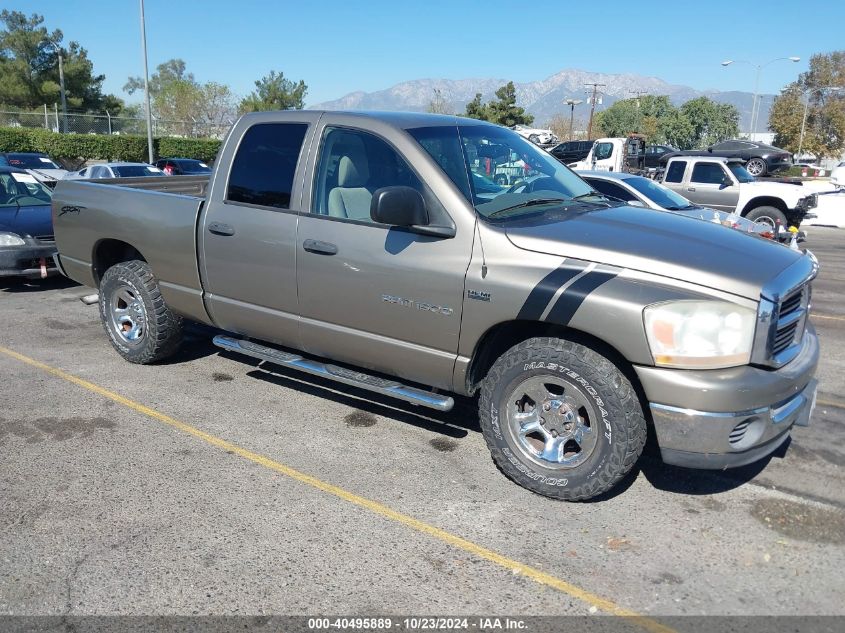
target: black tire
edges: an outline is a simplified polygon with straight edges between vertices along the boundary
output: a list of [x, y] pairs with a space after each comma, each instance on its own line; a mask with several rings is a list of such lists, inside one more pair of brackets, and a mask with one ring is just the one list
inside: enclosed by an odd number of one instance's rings
[[[537, 494], [568, 501], [587, 500], [608, 491], [630, 471], [642, 452], [646, 440], [647, 426], [640, 403], [630, 382], [614, 364], [602, 355], [582, 345], [558, 338], [532, 338], [514, 346], [497, 360], [483, 381], [479, 403], [481, 428], [496, 465], [510, 479]], [[574, 466], [554, 463], [532, 453], [525, 446], [538, 442], [533, 433], [521, 439], [515, 436], [513, 417], [532, 415], [537, 411], [548, 442], [565, 442], [559, 452], [561, 459], [575, 459]], [[572, 430], [556, 434], [555, 425], [562, 429], [563, 420], [569, 419], [586, 428], [588, 416], [594, 443], [578, 464], [579, 452], [569, 447]], [[525, 396], [512, 403], [511, 398], [527, 384], [541, 382], [543, 389], [552, 396], [567, 401], [553, 400], [532, 405], [524, 403]], [[551, 394], [551, 389], [558, 390], [558, 382], [566, 386], [558, 395]], [[568, 398], [584, 403], [584, 407], [570, 406]], [[559, 413], [565, 409], [569, 417], [576, 410], [575, 417], [561, 418]], [[587, 446], [583, 438], [576, 447]], [[558, 417], [551, 421], [550, 414], [555, 413]], [[516, 424], [524, 429], [527, 424]]]
[[179, 348], [182, 338], [182, 320], [169, 309], [161, 295], [156, 279], [146, 262], [135, 260], [116, 264], [107, 270], [100, 281], [99, 292], [99, 308], [102, 323], [114, 348], [127, 361], [138, 364], [150, 364], [172, 356]]
[[778, 223], [786, 229], [789, 227], [788, 219], [782, 211], [775, 207], [769, 206], [760, 206], [754, 208], [747, 213], [745, 217], [750, 220], [767, 224], [776, 231]]
[[759, 177], [767, 175], [767, 165], [765, 160], [761, 158], [751, 158], [745, 165], [746, 170], [754, 177]]

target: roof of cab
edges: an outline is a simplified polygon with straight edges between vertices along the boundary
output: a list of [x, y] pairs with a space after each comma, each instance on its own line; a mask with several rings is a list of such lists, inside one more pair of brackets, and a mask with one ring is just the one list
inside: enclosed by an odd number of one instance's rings
[[[320, 115], [339, 115], [379, 120], [399, 128], [408, 129], [423, 127], [466, 125], [480, 125], [502, 127], [492, 123], [455, 115], [399, 111], [358, 111], [336, 110], [306, 110], [308, 112]], [[245, 118], [258, 114], [267, 114], [267, 112], [245, 114]]]

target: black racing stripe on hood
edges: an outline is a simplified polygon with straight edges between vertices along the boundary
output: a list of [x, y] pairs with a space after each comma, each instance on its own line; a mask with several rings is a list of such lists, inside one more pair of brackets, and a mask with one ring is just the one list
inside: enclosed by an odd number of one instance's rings
[[560, 296], [548, 314], [546, 321], [561, 325], [567, 325], [588, 295], [601, 285], [617, 276], [617, 272], [593, 271], [576, 280]]
[[559, 288], [564, 284], [584, 270], [582, 266], [567, 266], [563, 265], [552, 271], [547, 275], [534, 287], [517, 315], [517, 319], [532, 320], [539, 320], [550, 301]]

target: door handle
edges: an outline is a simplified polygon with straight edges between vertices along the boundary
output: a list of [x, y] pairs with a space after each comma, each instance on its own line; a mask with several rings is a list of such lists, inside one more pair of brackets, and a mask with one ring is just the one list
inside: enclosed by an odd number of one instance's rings
[[235, 229], [230, 225], [223, 223], [215, 222], [211, 222], [208, 226], [208, 230], [212, 233], [217, 235], [226, 236], [231, 236], [235, 234]]
[[304, 250], [312, 253], [324, 255], [335, 255], [338, 251], [337, 245], [319, 240], [306, 239], [303, 243]]
[[697, 190], [693, 187], [689, 187], [688, 186], [687, 191], [694, 192]]

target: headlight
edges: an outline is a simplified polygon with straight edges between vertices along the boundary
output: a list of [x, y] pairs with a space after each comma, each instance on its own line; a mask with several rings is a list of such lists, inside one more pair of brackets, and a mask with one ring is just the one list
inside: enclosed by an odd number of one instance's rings
[[15, 234], [6, 232], [0, 232], [0, 247], [5, 246], [20, 246], [25, 244], [25, 241]]
[[694, 369], [699, 368], [721, 368], [743, 365], [749, 362], [753, 343], [756, 321], [756, 311], [727, 302], [713, 300], [709, 301], [679, 301], [647, 306], [644, 311], [644, 321], [648, 341], [655, 364], [659, 366]]

